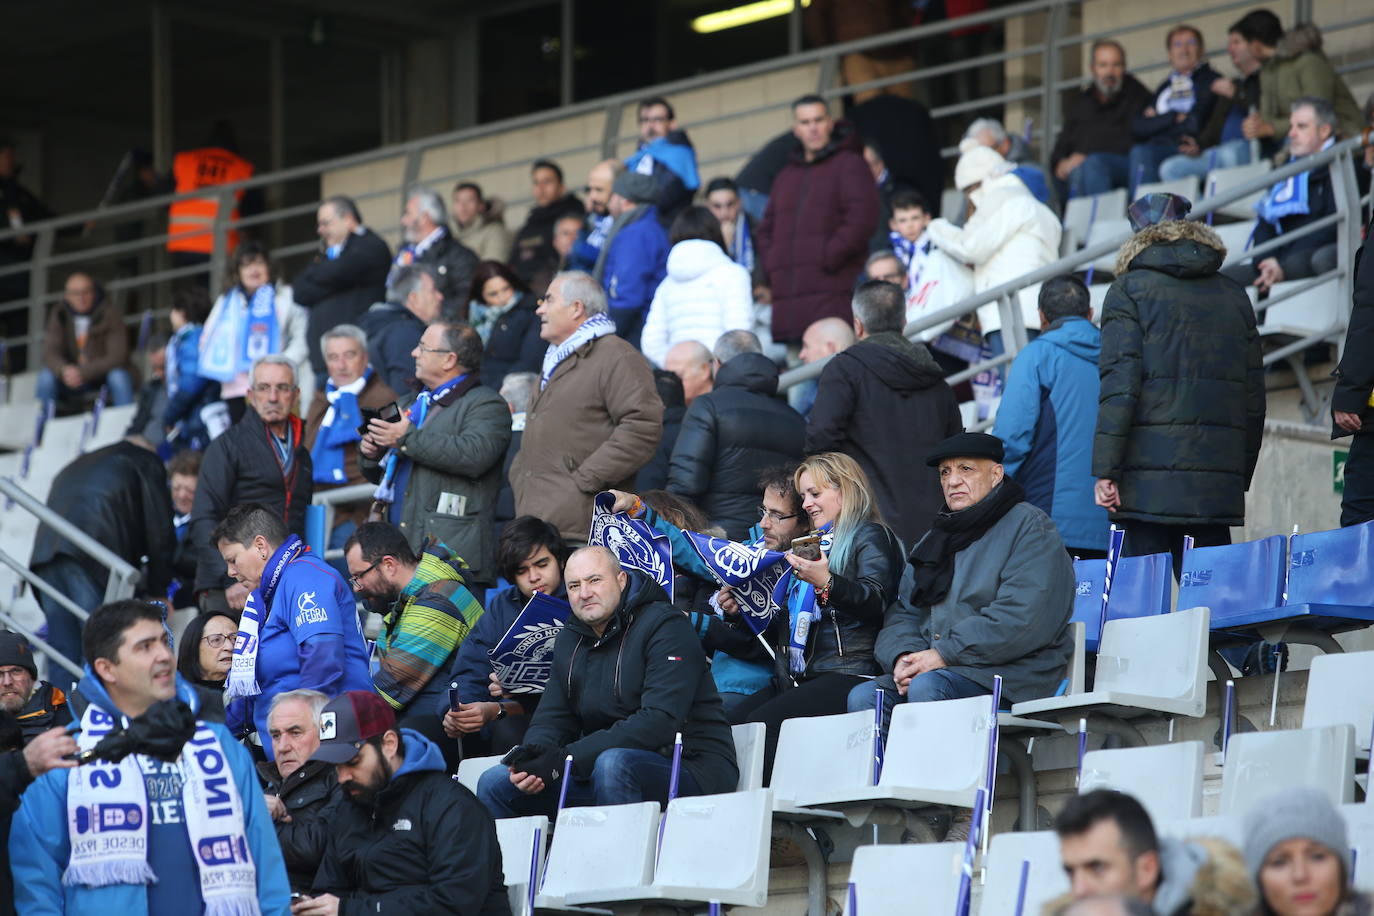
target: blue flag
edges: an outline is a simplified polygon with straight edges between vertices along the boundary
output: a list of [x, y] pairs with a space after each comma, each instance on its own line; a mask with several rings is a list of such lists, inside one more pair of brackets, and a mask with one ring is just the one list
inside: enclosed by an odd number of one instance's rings
[[510, 693], [521, 694], [542, 693], [552, 670], [552, 661], [555, 640], [570, 613], [568, 601], [536, 592], [493, 648], [488, 651], [488, 656], [502, 686]]
[[721, 584], [730, 586], [740, 603], [745, 622], [756, 635], [768, 626], [775, 609], [783, 603], [775, 598], [775, 592], [790, 569], [789, 565], [783, 561], [784, 553], [767, 549], [761, 542], [749, 545], [688, 531], [684, 531], [699, 557]]
[[606, 547], [616, 556], [622, 568], [641, 571], [658, 583], [668, 593], [669, 601], [673, 600], [673, 575], [671, 542], [667, 536], [658, 532], [643, 520], [631, 518], [626, 513], [611, 513], [615, 498], [608, 492], [602, 492], [595, 497], [588, 544]]

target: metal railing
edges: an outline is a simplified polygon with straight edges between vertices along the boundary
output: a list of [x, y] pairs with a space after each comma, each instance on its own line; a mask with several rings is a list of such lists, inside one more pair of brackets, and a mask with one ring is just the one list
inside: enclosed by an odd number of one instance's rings
[[[46, 306], [62, 298], [52, 282], [54, 271], [84, 269], [98, 274], [120, 257], [154, 262], [152, 267], [104, 284], [117, 297], [138, 290], [162, 295], [170, 282], [208, 276], [212, 292], [220, 286], [230, 254], [226, 245], [231, 230], [287, 228], [314, 210], [324, 176], [341, 170], [385, 162], [399, 163], [400, 178], [395, 184], [354, 194], [360, 204], [395, 200], [420, 178], [427, 153], [450, 145], [592, 115], [602, 118], [601, 139], [556, 150], [542, 149], [496, 163], [425, 177], [429, 184], [443, 184], [529, 164], [537, 158], [563, 158], [591, 153], [608, 158], [637, 135], [622, 132], [623, 111], [643, 96], [685, 93], [807, 66], [818, 67], [817, 92], [833, 99], [854, 92], [928, 80], [1039, 56], [1038, 84], [936, 107], [931, 114], [937, 119], [958, 119], [1020, 101], [1036, 107], [1042, 161], [1048, 163], [1049, 140], [1058, 126], [1061, 95], [1084, 84], [1080, 76], [1063, 77], [1066, 59], [1077, 64], [1082, 45], [1093, 40], [1161, 30], [1175, 22], [1177, 17], [1154, 17], [1101, 32], [1071, 33], [1071, 11], [1111, 0], [1028, 0], [996, 9], [813, 50], [363, 152], [258, 175], [247, 180], [180, 195], [162, 195], [0, 230], [0, 241], [24, 237], [33, 238], [33, 254], [27, 262], [0, 267], [0, 278], [27, 273], [29, 293], [26, 298], [0, 304], [0, 313], [27, 310], [28, 334], [2, 341], [8, 349], [26, 349], [30, 367], [41, 337]], [[1015, 20], [1043, 27], [1043, 38], [1013, 48], [844, 87], [838, 80], [842, 56], [918, 41], [937, 42], [954, 31], [1006, 23]], [[200, 266], [170, 267], [166, 262], [166, 210], [174, 201], [215, 195], [221, 205], [212, 228], [213, 247], [209, 262]], [[59, 238], [89, 224], [106, 227], [133, 221], [150, 222], [160, 228], [133, 240], [58, 251]], [[285, 189], [299, 183], [309, 200], [240, 219], [229, 219], [236, 194], [249, 189]], [[686, 122], [689, 130], [788, 110], [788, 99]], [[703, 150], [703, 162], [722, 162], [750, 154], [767, 136], [751, 137], [745, 149]], [[315, 251], [314, 239], [274, 247], [273, 257], [288, 258]], [[1195, 16], [1252, 7], [1252, 0], [1225, 0], [1194, 11]], [[1374, 23], [1374, 14], [1325, 25], [1326, 35]], [[1131, 67], [1134, 74], [1162, 70], [1168, 63], [1159, 57]], [[1373, 58], [1341, 64], [1343, 74], [1374, 67]], [[398, 232], [397, 221], [373, 221], [372, 227], [386, 236]], [[1292, 9], [1296, 19], [1310, 14], [1310, 5], [1299, 0]], [[529, 202], [523, 191], [506, 197], [514, 207]], [[134, 324], [140, 317], [131, 313], [126, 320]]]
[[341, 549], [326, 549], [327, 540], [330, 532], [334, 530], [335, 514], [338, 506], [343, 504], [358, 503], [371, 500], [377, 487], [369, 482], [338, 487], [314, 493], [312, 500], [312, 507], [323, 507], [320, 524], [320, 544], [310, 545], [325, 559], [330, 561], [341, 558], [345, 552]]

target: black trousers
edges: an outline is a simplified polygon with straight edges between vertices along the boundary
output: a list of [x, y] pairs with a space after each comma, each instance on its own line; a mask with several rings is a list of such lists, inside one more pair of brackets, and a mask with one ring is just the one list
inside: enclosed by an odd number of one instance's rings
[[1374, 431], [1356, 433], [1352, 438], [1344, 471], [1344, 484], [1340, 525], [1346, 527], [1374, 519]]
[[861, 676], [825, 673], [808, 679], [797, 686], [778, 693], [770, 689], [763, 690], [741, 702], [731, 717], [732, 725], [747, 722], [763, 722], [766, 727], [764, 777], [765, 784], [770, 784], [780, 728], [785, 719], [843, 714], [848, 711], [847, 701], [850, 690], [865, 680]]
[[1122, 550], [1122, 556], [1139, 556], [1164, 552], [1171, 553], [1175, 580], [1179, 578], [1182, 564], [1183, 538], [1187, 535], [1194, 537], [1194, 547], [1229, 545], [1232, 541], [1229, 526], [1196, 524], [1182, 525], [1163, 524], [1127, 519], [1119, 522], [1125, 532]]

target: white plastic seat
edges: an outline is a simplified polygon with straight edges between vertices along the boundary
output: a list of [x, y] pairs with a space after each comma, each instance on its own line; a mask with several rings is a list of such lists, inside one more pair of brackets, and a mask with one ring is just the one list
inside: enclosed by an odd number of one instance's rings
[[1155, 822], [1193, 818], [1202, 815], [1201, 793], [1205, 750], [1202, 741], [1187, 741], [1172, 744], [1094, 751], [1085, 754], [1079, 788], [1080, 793], [1106, 788], [1122, 791], [1138, 799]]
[[496, 755], [463, 759], [460, 763], [457, 774], [457, 780], [476, 795], [478, 783], [483, 773], [492, 767], [499, 764], [503, 755]]
[[941, 198], [941, 214], [946, 220], [954, 221], [963, 209], [965, 200], [965, 193], [955, 188], [947, 188], [942, 191]]
[[650, 886], [600, 889], [591, 893], [569, 893], [564, 900], [567, 906], [630, 901], [719, 902], [726, 905], [760, 907], [767, 903], [770, 843], [771, 790], [761, 789], [719, 795], [684, 797], [673, 800], [667, 808], [662, 847]]
[[1200, 184], [1197, 176], [1186, 176], [1176, 179], [1141, 183], [1137, 188], [1134, 195], [1134, 199], [1138, 199], [1152, 193], [1169, 193], [1181, 196], [1194, 203], [1199, 199]]
[[1022, 862], [1029, 862], [1023, 913], [1028, 914], [1040, 913], [1045, 903], [1068, 892], [1070, 887], [1060, 863], [1059, 839], [1054, 831], [1006, 832], [992, 835], [986, 862], [986, 882], [982, 889], [980, 913], [989, 914], [1014, 914], [1019, 891]]
[[[1263, 159], [1243, 165], [1210, 170], [1207, 174], [1202, 185], [1206, 197], [1218, 196], [1272, 170], [1271, 160]], [[1219, 209], [1216, 213], [1241, 220], [1252, 219], [1255, 215], [1254, 204], [1265, 194], [1262, 189]]]
[[[1128, 203], [1126, 190], [1122, 187], [1099, 195], [1069, 199], [1065, 205], [1063, 223], [1063, 235], [1066, 245], [1075, 247], [1083, 244], [1087, 237], [1090, 224], [1100, 220], [1119, 220], [1125, 218]], [[1096, 200], [1096, 213], [1094, 213], [1094, 200]], [[1064, 253], [1070, 253], [1072, 247]]]
[[654, 868], [660, 810], [659, 803], [651, 801], [625, 805], [570, 807], [560, 812], [545, 867], [546, 875], [540, 892], [536, 897], [536, 907], [562, 907], [570, 894], [591, 899], [598, 893], [610, 889], [644, 888], [651, 884]]
[[1254, 805], [1275, 792], [1296, 786], [1306, 786], [1324, 792], [1335, 805], [1351, 803], [1354, 792], [1354, 728], [1347, 724], [1316, 728], [1232, 734], [1223, 771], [1220, 810], [1222, 814], [1242, 816]]
[[1090, 307], [1094, 310], [1094, 323], [1100, 325], [1102, 312], [1105, 304], [1105, 299], [1111, 283], [1096, 283], [1088, 287]]
[[[1333, 276], [1324, 282], [1266, 309], [1258, 315], [1259, 333], [1263, 336], [1283, 335], [1301, 338], [1320, 333], [1336, 334], [1343, 329], [1348, 311], [1348, 304], [1341, 303], [1337, 278]], [[1291, 289], [1312, 282], [1312, 278], [1280, 282], [1271, 289], [1270, 298], [1276, 298]], [[1247, 287], [1253, 297], [1255, 288]]]
[[[1085, 243], [1085, 248], [1110, 239], [1116, 239], [1122, 244], [1131, 236], [1132, 230], [1128, 219], [1124, 218], [1104, 219], [1100, 217], [1092, 226]], [[1120, 247], [1116, 247], [1101, 255], [1092, 262], [1095, 273], [1114, 273], [1116, 268], [1116, 259]]]
[[1356, 855], [1355, 870], [1353, 882], [1357, 889], [1366, 892], [1374, 891], [1374, 804], [1367, 803], [1343, 805], [1339, 809], [1346, 822], [1349, 842]]
[[1129, 718], [1150, 711], [1198, 717], [1205, 713], [1209, 611], [1204, 606], [1165, 614], [1107, 621], [1098, 657], [1093, 690], [1082, 694], [1025, 701], [1013, 705], [1012, 714], [1034, 718], [1075, 719], [1092, 711]]
[[[868, 845], [855, 848], [849, 881], [854, 884], [856, 909], [858, 914], [884, 914], [914, 912], [931, 913], [953, 913], [958, 894], [965, 843], [939, 843], [912, 845]], [[843, 914], [850, 916], [847, 899]], [[913, 902], [918, 899], [920, 905], [913, 910]]]
[[737, 791], [748, 791], [763, 788], [763, 775], [765, 752], [766, 726], [762, 723], [747, 723], [733, 726], [732, 732], [739, 775]]
[[1248, 250], [1251, 246], [1257, 222], [1253, 219], [1248, 221], [1216, 225], [1211, 227], [1227, 249], [1226, 264], [1230, 264], [1250, 260]]
[[0, 403], [0, 447], [18, 450], [31, 443], [40, 405], [37, 401], [31, 399], [26, 401], [11, 399], [10, 403]]
[[779, 803], [814, 804], [816, 795], [854, 792], [872, 787], [874, 713], [870, 711], [827, 716], [786, 719], [781, 725], [770, 787]]
[[1312, 659], [1308, 678], [1302, 724], [1305, 729], [1348, 723], [1354, 730], [1357, 751], [1370, 752], [1371, 724], [1374, 720], [1374, 678], [1370, 677], [1374, 664], [1374, 651], [1317, 655]]
[[[545, 815], [497, 819], [495, 823], [502, 856], [504, 880], [509, 892], [513, 916], [532, 916], [529, 901], [529, 886], [532, 879], [536, 887], [543, 872], [545, 854], [549, 843], [549, 821]], [[538, 830], [538, 850], [534, 847]]]
[[1195, 818], [1156, 822], [1156, 829], [1159, 836], [1168, 837], [1181, 840], [1208, 837], [1219, 838], [1239, 848], [1244, 846], [1243, 819], [1239, 816], [1205, 816]]

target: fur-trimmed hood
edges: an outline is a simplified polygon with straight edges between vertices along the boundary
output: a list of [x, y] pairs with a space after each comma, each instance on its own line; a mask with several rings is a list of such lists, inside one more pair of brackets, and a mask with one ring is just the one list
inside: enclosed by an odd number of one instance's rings
[[[1241, 853], [1224, 840], [1212, 837], [1198, 837], [1184, 841], [1168, 838], [1160, 838], [1161, 881], [1152, 905], [1161, 916], [1254, 916], [1260, 899], [1247, 871]], [[1073, 901], [1071, 895], [1066, 894], [1047, 903], [1042, 912], [1048, 916], [1061, 916]]]
[[1289, 29], [1279, 41], [1275, 48], [1275, 57], [1280, 60], [1289, 60], [1295, 58], [1308, 51], [1322, 53], [1323, 39], [1320, 30], [1314, 25], [1310, 23], [1300, 23]]
[[[1147, 263], [1138, 266], [1165, 270], [1182, 275], [1213, 273], [1225, 258], [1227, 251], [1219, 236], [1209, 227], [1199, 221], [1185, 220], [1171, 220], [1147, 226], [1129, 239], [1120, 249], [1116, 261], [1115, 272], [1118, 277], [1130, 270], [1132, 263], [1152, 246], [1160, 246], [1179, 241], [1190, 241], [1219, 253], [1219, 258], [1214, 258], [1207, 252], [1200, 258], [1169, 258], [1177, 264]], [[1199, 261], [1196, 265], [1189, 263], [1194, 260]]]

